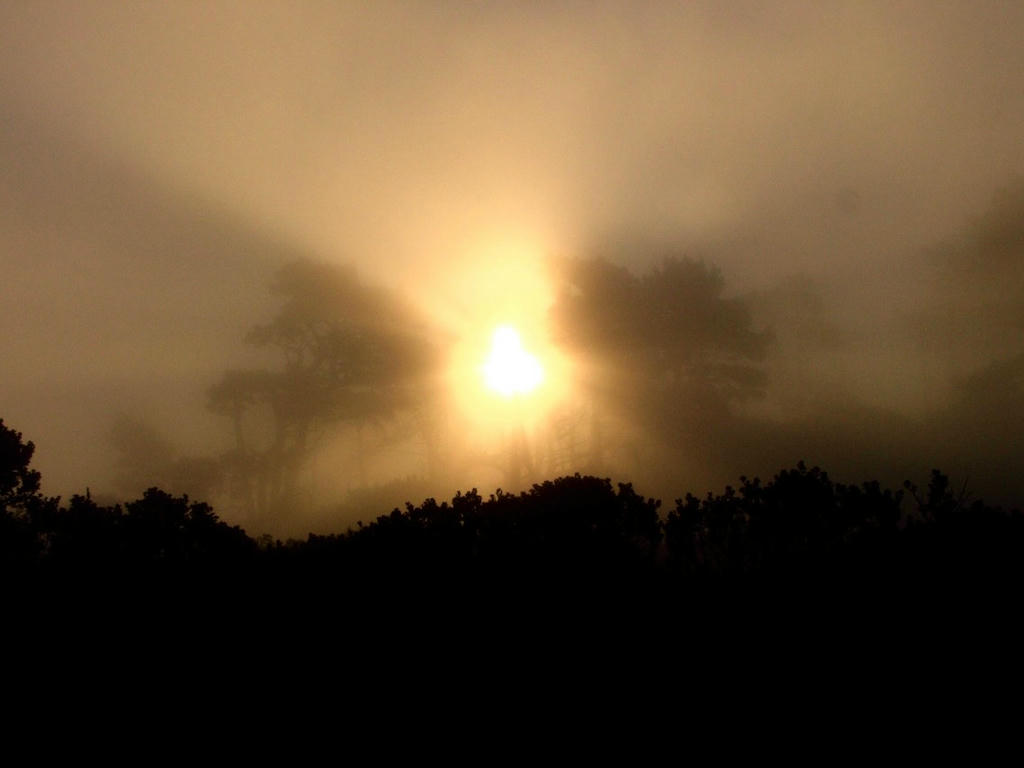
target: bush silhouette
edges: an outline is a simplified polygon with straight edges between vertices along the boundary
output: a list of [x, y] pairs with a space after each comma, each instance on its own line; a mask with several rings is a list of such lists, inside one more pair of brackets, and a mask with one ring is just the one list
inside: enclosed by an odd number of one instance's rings
[[220, 520], [209, 505], [153, 488], [135, 501], [113, 506], [98, 505], [89, 494], [73, 496], [66, 506], [41, 494], [39, 473], [30, 468], [33, 446], [0, 421], [0, 552], [3, 570], [31, 577], [16, 583], [137, 596], [154, 585], [188, 597], [191, 604], [215, 606], [226, 584], [250, 611], [267, 602], [281, 611], [294, 604], [340, 619], [359, 605], [386, 605], [405, 596], [404, 606], [454, 600], [460, 605], [489, 606], [520, 594], [539, 606], [606, 605], [608, 597], [627, 596], [617, 605], [645, 605], [653, 612], [685, 612], [678, 595], [721, 594], [719, 588], [742, 587], [742, 594], [836, 594], [835, 589], [866, 591], [909, 606], [959, 595], [1003, 599], [1023, 577], [1024, 516], [968, 501], [966, 491], [954, 492], [948, 477], [935, 470], [924, 493], [909, 482], [901, 492], [883, 488], [875, 481], [853, 486], [835, 482], [823, 470], [800, 463], [765, 482], [741, 477], [739, 485], [700, 499], [688, 494], [661, 520], [658, 501], [638, 494], [630, 485], [578, 474], [540, 483], [517, 495], [499, 491], [485, 498], [474, 489], [441, 503], [432, 498], [378, 517], [347, 532], [285, 543], [253, 538]]

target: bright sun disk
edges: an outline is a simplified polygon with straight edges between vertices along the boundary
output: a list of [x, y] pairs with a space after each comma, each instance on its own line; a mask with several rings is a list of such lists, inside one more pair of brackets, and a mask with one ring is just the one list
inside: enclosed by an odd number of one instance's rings
[[536, 389], [543, 379], [543, 369], [536, 357], [523, 349], [519, 333], [511, 326], [500, 326], [494, 331], [490, 353], [483, 367], [484, 380], [488, 388], [507, 398], [517, 394], [526, 394]]

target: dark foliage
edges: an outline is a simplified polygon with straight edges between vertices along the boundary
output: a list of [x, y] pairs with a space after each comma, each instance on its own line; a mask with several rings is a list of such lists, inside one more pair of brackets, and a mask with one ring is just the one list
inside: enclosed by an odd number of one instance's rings
[[36, 531], [47, 526], [54, 516], [58, 500], [44, 497], [40, 490], [41, 473], [29, 467], [35, 448], [33, 442], [23, 442], [21, 433], [7, 427], [0, 418], [0, 572], [13, 568], [27, 567], [33, 564], [41, 552], [42, 543]]
[[809, 469], [801, 462], [795, 469], [783, 471], [766, 484], [743, 477], [738, 491], [728, 486], [720, 496], [710, 494], [702, 501], [688, 494], [668, 516], [665, 526], [673, 566], [685, 572], [736, 575], [799, 565], [822, 569], [866, 545], [876, 546], [898, 534], [903, 493], [883, 490], [873, 481], [858, 487], [835, 483], [817, 467]]
[[27, 578], [6, 583], [45, 586], [80, 595], [132, 596], [139, 606], [170, 594], [218, 612], [226, 605], [258, 614], [268, 606], [304, 606], [316, 615], [333, 616], [341, 600], [348, 612], [359, 606], [459, 606], [459, 611], [493, 609], [518, 601], [560, 612], [582, 606], [647, 606], [649, 617], [686, 615], [684, 595], [695, 600], [727, 594], [732, 598], [829, 597], [860, 592], [894, 605], [962, 598], [1004, 599], [1021, 583], [1024, 546], [1024, 517], [968, 500], [966, 490], [954, 492], [946, 476], [935, 470], [925, 492], [908, 483], [903, 493], [869, 482], [858, 486], [835, 483], [824, 471], [801, 464], [766, 481], [742, 478], [738, 487], [700, 499], [688, 494], [661, 520], [658, 501], [638, 495], [631, 486], [580, 474], [547, 481], [517, 495], [499, 491], [485, 499], [475, 489], [439, 503], [432, 498], [379, 517], [346, 533], [297, 541], [253, 540], [239, 528], [220, 522], [209, 505], [152, 488], [140, 499], [121, 506], [100, 506], [88, 496], [74, 496], [66, 506], [40, 495], [38, 473], [28, 467], [34, 446], [0, 423], [2, 444], [0, 546], [5, 574]]
[[409, 505], [347, 534], [351, 556], [369, 567], [419, 574], [444, 573], [490, 578], [535, 580], [541, 578], [596, 580], [630, 576], [652, 566], [661, 535], [657, 502], [637, 495], [631, 486], [620, 484], [615, 492], [609, 480], [576, 475], [542, 483], [518, 495], [498, 492], [485, 500], [475, 490], [455, 496], [450, 503], [429, 499], [419, 506]]

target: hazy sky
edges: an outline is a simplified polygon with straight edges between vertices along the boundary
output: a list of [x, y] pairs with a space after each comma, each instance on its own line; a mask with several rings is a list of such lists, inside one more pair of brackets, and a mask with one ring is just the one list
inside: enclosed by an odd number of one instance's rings
[[39, 444], [38, 462], [52, 491], [66, 493], [98, 469], [106, 408], [142, 409], [167, 420], [198, 396], [249, 325], [267, 312], [255, 304], [275, 264], [297, 255], [355, 263], [364, 275], [407, 293], [441, 321], [456, 327], [500, 300], [543, 309], [545, 289], [539, 266], [546, 257], [607, 251], [644, 269], [663, 247], [706, 257], [720, 264], [733, 291], [769, 291], [798, 277], [812, 285], [859, 355], [879, 353], [856, 368], [883, 393], [913, 386], [911, 373], [878, 380], [915, 341], [891, 338], [894, 313], [927, 301], [917, 274], [923, 254], [969, 230], [998, 191], [1024, 174], [1024, 6], [1017, 2], [443, 2], [11, 2], [0, 4], [0, 318], [0, 415]]

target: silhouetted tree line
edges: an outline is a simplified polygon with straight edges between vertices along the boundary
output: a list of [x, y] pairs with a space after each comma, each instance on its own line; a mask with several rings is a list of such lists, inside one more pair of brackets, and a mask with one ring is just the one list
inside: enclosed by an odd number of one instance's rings
[[823, 471], [800, 464], [766, 481], [742, 478], [739, 486], [700, 499], [688, 494], [661, 518], [658, 501], [641, 496], [630, 485], [578, 474], [547, 481], [517, 495], [499, 491], [486, 499], [474, 490], [440, 503], [433, 499], [399, 509], [342, 533], [285, 542], [254, 538], [220, 520], [207, 504], [151, 488], [138, 501], [102, 507], [89, 496], [74, 495], [67, 506], [40, 493], [40, 474], [29, 466], [35, 446], [0, 421], [0, 552], [9, 587], [14, 576], [49, 583], [127, 589], [156, 582], [173, 589], [176, 585], [223, 589], [225, 583], [253, 600], [287, 587], [300, 587], [303, 595], [343, 594], [350, 602], [386, 591], [415, 596], [480, 596], [480, 590], [544, 590], [546, 594], [664, 596], [664, 589], [698, 592], [723, 588], [813, 591], [824, 585], [880, 587], [893, 595], [982, 584], [990, 591], [1020, 583], [1024, 545], [1024, 518], [955, 493], [945, 475], [934, 470], [928, 488], [883, 489], [875, 481], [856, 486], [836, 483]]

